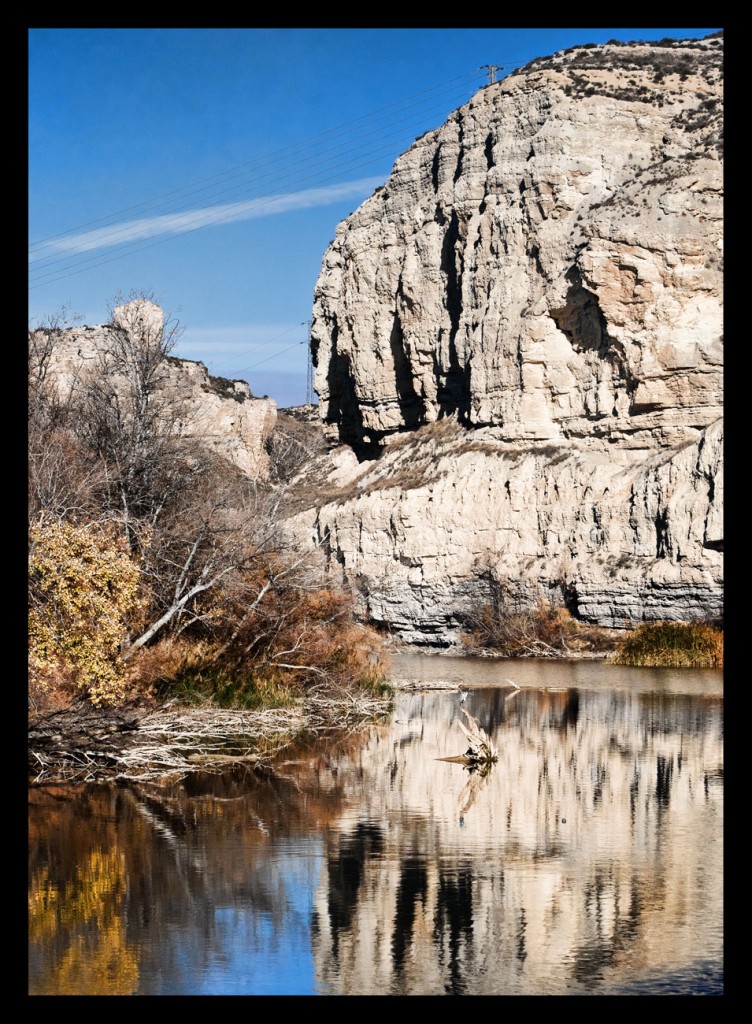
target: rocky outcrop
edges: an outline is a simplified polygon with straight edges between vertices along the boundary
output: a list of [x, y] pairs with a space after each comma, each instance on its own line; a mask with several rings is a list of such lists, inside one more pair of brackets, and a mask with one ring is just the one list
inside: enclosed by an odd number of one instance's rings
[[[276, 404], [273, 400], [254, 398], [246, 381], [212, 377], [203, 363], [168, 356], [160, 367], [161, 389], [171, 396], [182, 435], [199, 439], [248, 475], [266, 477], [268, 469], [266, 442], [276, 423]], [[99, 371], [109, 352], [122, 342], [123, 336], [161, 338], [164, 330], [163, 313], [160, 307], [148, 301], [140, 299], [114, 309], [113, 323], [56, 330], [44, 350], [48, 352], [46, 371], [62, 396], [75, 391], [91, 374]], [[41, 333], [32, 336], [32, 348]], [[43, 345], [37, 340], [38, 350]]]
[[312, 332], [316, 387], [325, 421], [337, 427], [341, 441], [362, 445], [454, 412], [471, 425], [499, 425], [505, 437], [540, 439], [605, 436], [619, 442], [666, 427], [703, 427], [719, 416], [721, 341], [722, 164], [718, 152], [722, 99], [720, 38], [678, 45], [581, 48], [545, 60], [484, 89], [437, 130], [422, 137], [397, 162], [387, 184], [339, 226], [316, 287]]
[[528, 608], [542, 600], [566, 605], [578, 619], [617, 629], [643, 620], [707, 618], [723, 614], [722, 425], [716, 422], [699, 439], [667, 456], [661, 452], [639, 460], [584, 450], [567, 442], [545, 446], [503, 442], [489, 428], [470, 432], [451, 420], [443, 420], [397, 439], [378, 460], [359, 463], [350, 449], [342, 449], [315, 467], [318, 479], [330, 478], [310, 494], [308, 507], [292, 520], [297, 533], [328, 551], [332, 565], [357, 593], [364, 615], [413, 643], [444, 644], [458, 641], [465, 616], [488, 599], [500, 583], [511, 608]]
[[312, 344], [321, 415], [331, 437], [346, 447], [315, 470], [319, 489], [293, 523], [310, 540], [327, 545], [344, 578], [358, 588], [366, 612], [412, 640], [451, 641], [463, 608], [481, 598], [492, 576], [523, 604], [557, 594], [581, 619], [616, 626], [646, 619], [712, 617], [722, 609], [722, 38], [696, 41], [580, 47], [543, 59], [484, 89], [399, 158], [387, 183], [341, 224], [324, 258], [314, 297]]

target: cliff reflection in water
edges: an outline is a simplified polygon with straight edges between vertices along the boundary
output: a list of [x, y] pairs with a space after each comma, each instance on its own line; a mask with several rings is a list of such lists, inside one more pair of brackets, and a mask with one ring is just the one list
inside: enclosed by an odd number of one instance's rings
[[31, 791], [31, 993], [125, 991], [144, 993], [523, 994], [630, 991], [654, 978], [660, 991], [719, 991], [722, 968], [723, 713], [721, 694], [526, 686], [513, 696], [501, 687], [472, 691], [466, 705], [499, 749], [499, 761], [485, 774], [437, 759], [464, 751], [457, 694], [448, 690], [399, 695], [391, 721], [335, 743], [299, 747], [275, 779], [237, 772], [150, 791], [105, 787]]

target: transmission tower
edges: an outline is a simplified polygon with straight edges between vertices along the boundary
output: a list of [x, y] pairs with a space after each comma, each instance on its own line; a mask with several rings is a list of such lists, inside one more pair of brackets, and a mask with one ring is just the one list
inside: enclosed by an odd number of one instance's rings
[[313, 369], [311, 343], [311, 333], [312, 320], [304, 322], [308, 329], [307, 341], [305, 343], [307, 346], [307, 370], [306, 393], [306, 405], [312, 405], [314, 400], [313, 379]]
[[481, 66], [481, 70], [486, 68], [488, 72], [488, 84], [491, 85], [495, 83], [496, 79], [496, 72], [498, 71], [505, 70], [501, 67], [496, 65], [491, 65], [487, 64]]

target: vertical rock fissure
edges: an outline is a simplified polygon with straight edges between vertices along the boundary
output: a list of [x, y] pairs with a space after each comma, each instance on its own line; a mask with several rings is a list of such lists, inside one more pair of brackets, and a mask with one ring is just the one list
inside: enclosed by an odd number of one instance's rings
[[329, 398], [325, 421], [337, 425], [341, 441], [352, 446], [357, 452], [364, 439], [364, 426], [361, 407], [356, 391], [349, 354], [338, 352], [336, 346], [337, 328], [335, 324], [332, 330], [332, 351], [327, 374]]
[[410, 360], [405, 348], [404, 334], [399, 314], [396, 310], [390, 337], [390, 347], [394, 369], [395, 387], [403, 423], [408, 429], [413, 429], [424, 422], [424, 409], [413, 383]]
[[431, 167], [431, 179], [434, 192], [438, 192], [439, 186], [439, 170], [440, 162], [441, 146], [439, 143], [436, 147], [433, 157]]
[[485, 140], [484, 151], [485, 158], [488, 171], [494, 167], [493, 148], [493, 136], [489, 133]]
[[441, 250], [441, 270], [445, 278], [445, 303], [450, 325], [447, 341], [449, 366], [441, 371], [437, 393], [440, 415], [444, 416], [456, 413], [461, 420], [466, 419], [470, 409], [469, 366], [460, 365], [456, 342], [462, 314], [462, 276], [463, 270], [462, 257], [459, 245], [460, 229], [457, 213], [453, 208], [446, 228]]
[[463, 149], [460, 147], [453, 177], [453, 183], [457, 184], [455, 183], [460, 179], [462, 175], [463, 153]]
[[664, 507], [657, 512], [655, 517], [656, 541], [656, 557], [659, 559], [670, 557], [672, 553], [672, 547], [669, 523], [668, 518], [668, 509]]

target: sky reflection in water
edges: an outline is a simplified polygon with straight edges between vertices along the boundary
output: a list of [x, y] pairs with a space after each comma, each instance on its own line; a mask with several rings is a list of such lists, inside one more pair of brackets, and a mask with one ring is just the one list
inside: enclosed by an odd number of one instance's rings
[[485, 775], [439, 759], [464, 752], [458, 691], [450, 688], [399, 694], [390, 720], [359, 732], [298, 744], [272, 778], [241, 769], [218, 776], [194, 776], [168, 787], [60, 786], [30, 792], [30, 994], [137, 994], [681, 994], [722, 992], [723, 699], [720, 673], [620, 669], [593, 663], [497, 662], [408, 655], [394, 666], [405, 677], [471, 688], [465, 706], [492, 738], [500, 758]]

